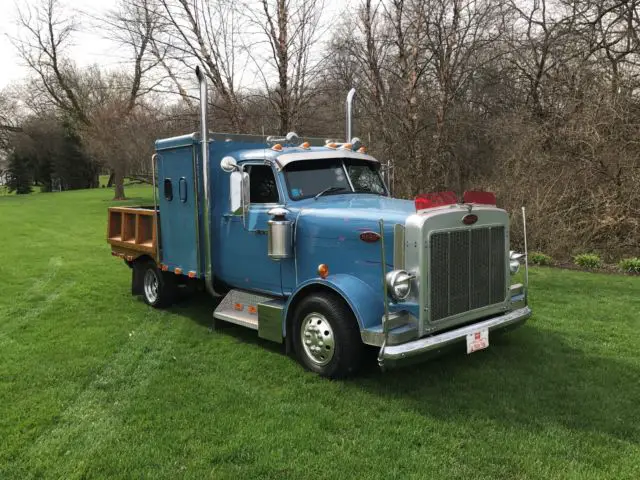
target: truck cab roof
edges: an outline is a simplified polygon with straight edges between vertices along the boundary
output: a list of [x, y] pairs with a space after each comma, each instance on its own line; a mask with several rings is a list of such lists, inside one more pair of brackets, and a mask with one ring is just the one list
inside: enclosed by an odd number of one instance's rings
[[[333, 143], [317, 138], [304, 139], [308, 147], [282, 145], [276, 150], [273, 145], [262, 136], [236, 134], [210, 133], [210, 142], [238, 142], [238, 151], [229, 152], [239, 162], [254, 160], [263, 160], [274, 164], [279, 171], [292, 162], [303, 161], [324, 160], [334, 158], [352, 158], [370, 162], [379, 163], [377, 159], [365, 153], [355, 151], [340, 144]], [[200, 143], [200, 136], [197, 132], [191, 134], [161, 139], [155, 142], [156, 151], [160, 151], [195, 145]], [[248, 144], [255, 144], [255, 148], [246, 148]]]

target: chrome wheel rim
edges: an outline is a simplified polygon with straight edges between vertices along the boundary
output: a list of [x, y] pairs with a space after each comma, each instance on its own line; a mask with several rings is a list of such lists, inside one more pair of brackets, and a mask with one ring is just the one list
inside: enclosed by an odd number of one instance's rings
[[335, 352], [335, 345], [334, 334], [330, 324], [325, 317], [321, 314], [313, 312], [307, 315], [302, 322], [301, 335], [301, 340], [304, 351], [307, 357], [315, 364], [319, 366], [327, 365], [331, 360]]
[[145, 273], [144, 280], [144, 288], [145, 296], [149, 303], [155, 303], [158, 298], [158, 288], [159, 284], [157, 275], [152, 269], [148, 269]]

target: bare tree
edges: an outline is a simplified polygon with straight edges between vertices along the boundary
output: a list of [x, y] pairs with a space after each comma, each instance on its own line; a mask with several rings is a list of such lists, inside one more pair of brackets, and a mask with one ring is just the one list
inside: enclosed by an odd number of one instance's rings
[[[67, 56], [66, 49], [78, 27], [75, 17], [66, 12], [59, 0], [43, 0], [33, 7], [27, 6], [19, 8], [18, 22], [24, 35], [13, 42], [22, 58], [36, 75], [36, 83], [43, 95], [51, 101], [54, 106], [80, 124], [86, 130], [92, 128], [94, 115], [105, 104], [91, 100], [102, 93], [96, 89], [104, 86], [94, 81], [101, 76], [94, 74], [84, 75]], [[135, 109], [141, 96], [150, 90], [142, 85], [144, 77], [156, 64], [147, 62], [148, 45], [156, 24], [148, 0], [141, 0], [141, 4], [132, 4], [122, 0], [114, 10], [108, 14], [103, 23], [106, 32], [128, 49], [132, 59], [131, 73], [118, 76], [118, 96], [123, 100], [118, 102], [118, 115], [124, 118]], [[113, 170], [116, 199], [124, 198], [124, 178], [128, 166], [122, 157], [107, 156], [104, 160]]]
[[21, 57], [38, 78], [39, 83], [56, 107], [85, 125], [90, 123], [86, 109], [79, 101], [75, 87], [75, 79], [76, 71], [74, 65], [66, 56], [65, 48], [78, 28], [75, 18], [63, 10], [59, 0], [43, 0], [34, 7], [26, 5], [18, 9], [18, 25], [25, 34], [20, 38], [14, 38], [13, 42]]
[[[284, 134], [291, 130], [298, 122], [310, 99], [311, 78], [317, 71], [322, 58], [313, 51], [321, 28], [321, 15], [324, 4], [322, 0], [260, 0], [258, 9], [246, 4], [243, 12], [258, 33], [247, 40], [251, 43], [247, 49], [254, 63], [268, 99], [276, 113], [279, 121], [279, 133]], [[265, 49], [265, 55], [260, 54]]]
[[244, 130], [245, 122], [243, 107], [238, 90], [241, 79], [236, 71], [242, 67], [239, 16], [231, 1], [215, 0], [158, 0], [162, 7], [163, 27], [154, 38], [154, 42], [159, 52], [163, 50], [164, 63], [163, 67], [171, 71], [170, 76], [184, 99], [186, 93], [174, 71], [176, 65], [186, 68], [192, 78], [194, 68], [198, 63], [203, 68], [213, 88], [218, 100], [218, 106], [228, 118], [232, 129], [238, 132]]

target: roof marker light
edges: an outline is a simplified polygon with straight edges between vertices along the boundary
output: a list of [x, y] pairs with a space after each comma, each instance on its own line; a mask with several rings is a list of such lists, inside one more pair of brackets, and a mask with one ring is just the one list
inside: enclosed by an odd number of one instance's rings
[[352, 144], [350, 143], [344, 143], [343, 145], [342, 143], [341, 149], [350, 150], [352, 149]]
[[278, 143], [272, 146], [272, 150], [277, 151], [281, 151], [283, 150], [283, 146], [280, 144]]
[[361, 146], [357, 151], [358, 153], [362, 153], [363, 154], [367, 152], [367, 148], [365, 146]]
[[310, 144], [309, 142], [305, 142], [301, 144], [300, 147], [301, 148], [305, 149], [309, 149], [310, 148]]
[[327, 143], [325, 146], [328, 148], [332, 149], [336, 149], [338, 145], [335, 143]]

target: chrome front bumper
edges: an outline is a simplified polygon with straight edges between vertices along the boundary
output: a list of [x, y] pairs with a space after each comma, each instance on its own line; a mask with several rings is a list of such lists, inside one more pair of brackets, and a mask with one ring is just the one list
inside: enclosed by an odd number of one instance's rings
[[467, 335], [486, 328], [490, 331], [494, 331], [517, 326], [525, 322], [531, 315], [531, 309], [527, 306], [511, 311], [511, 312], [453, 330], [397, 345], [382, 347], [380, 352], [379, 359], [380, 366], [384, 368], [397, 365], [416, 357], [437, 351], [460, 342], [465, 342]]

